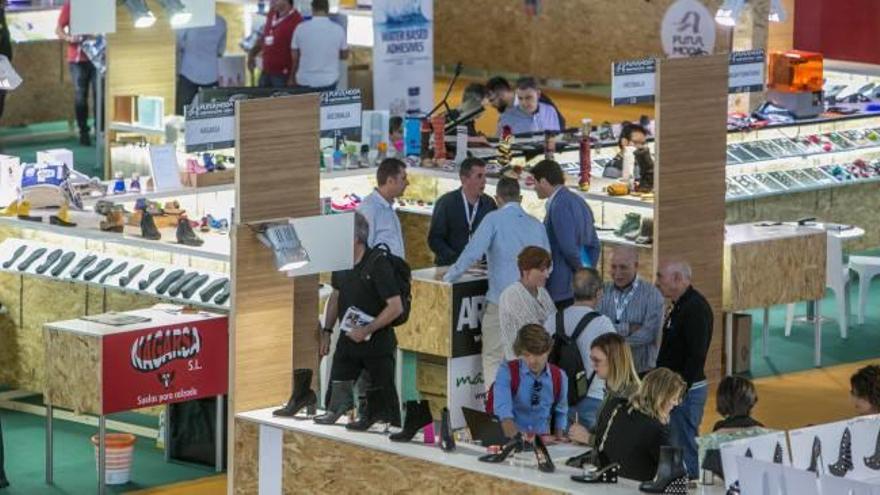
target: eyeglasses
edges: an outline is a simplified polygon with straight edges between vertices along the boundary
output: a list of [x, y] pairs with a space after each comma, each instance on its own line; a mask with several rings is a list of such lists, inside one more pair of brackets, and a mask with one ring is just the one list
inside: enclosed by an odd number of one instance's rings
[[541, 393], [543, 386], [542, 382], [539, 380], [535, 380], [533, 383], [531, 398], [531, 407], [537, 407], [540, 403]]

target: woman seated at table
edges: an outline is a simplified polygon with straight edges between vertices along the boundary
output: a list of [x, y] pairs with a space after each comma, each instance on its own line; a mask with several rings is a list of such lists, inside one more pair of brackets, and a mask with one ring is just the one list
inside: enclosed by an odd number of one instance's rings
[[[596, 373], [596, 377], [605, 381], [605, 395], [596, 416], [597, 421], [607, 416], [617, 403], [629, 401], [639, 390], [640, 383], [630, 348], [624, 337], [615, 333], [607, 333], [601, 335], [592, 341], [589, 357]], [[569, 430], [568, 435], [572, 441], [587, 445], [594, 445], [594, 433], [578, 423], [573, 423]]]
[[501, 338], [505, 354], [505, 359], [513, 361], [517, 356], [513, 345], [518, 333], [523, 326], [532, 324], [541, 325], [551, 316], [555, 313], [555, 305], [545, 285], [550, 273], [552, 261], [550, 252], [540, 247], [534, 246], [528, 246], [521, 251], [517, 258], [517, 262], [521, 277], [519, 281], [512, 284], [503, 291], [499, 299], [499, 311]]
[[657, 368], [646, 375], [639, 390], [628, 403], [619, 402], [607, 416], [599, 419], [596, 430], [598, 437], [597, 459], [600, 468], [613, 463], [620, 464], [620, 476], [639, 481], [645, 481], [653, 479], [657, 471], [661, 446], [670, 444], [668, 427], [670, 411], [680, 402], [686, 387], [684, 380], [676, 373], [666, 368]]

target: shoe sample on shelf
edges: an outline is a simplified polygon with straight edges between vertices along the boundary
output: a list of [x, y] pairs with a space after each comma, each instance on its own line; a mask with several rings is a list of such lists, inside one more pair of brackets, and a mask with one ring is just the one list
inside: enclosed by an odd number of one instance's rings
[[419, 430], [433, 423], [433, 418], [431, 414], [430, 408], [427, 400], [419, 401], [408, 401], [404, 404], [405, 408], [405, 412], [404, 425], [402, 431], [390, 435], [389, 440], [397, 442], [409, 442]]
[[838, 459], [835, 463], [828, 465], [828, 469], [831, 474], [838, 477], [845, 477], [848, 472], [854, 469], [852, 458], [852, 442], [850, 429], [847, 426], [844, 430], [841, 440]]
[[18, 209], [17, 218], [27, 221], [42, 222], [42, 217], [36, 216], [30, 216], [31, 205], [29, 201], [25, 200], [18, 203]]
[[139, 282], [138, 286], [141, 291], [145, 290], [150, 286], [165, 272], [165, 268], [157, 268], [148, 274], [147, 278]]
[[180, 293], [184, 286], [186, 285], [198, 276], [198, 272], [189, 272], [184, 275], [178, 279], [170, 285], [167, 291], [168, 296], [173, 297], [177, 297]]
[[223, 286], [223, 290], [215, 297], [213, 302], [218, 305], [222, 305], [225, 304], [231, 295], [231, 285], [228, 283]]
[[108, 258], [102, 260], [92, 269], [84, 273], [83, 278], [84, 280], [89, 281], [93, 279], [106, 269], [112, 264], [113, 260]]
[[810, 463], [807, 471], [813, 472], [817, 474], [821, 474], [817, 471], [821, 465], [822, 453], [821, 442], [818, 436], [814, 436], [813, 445], [812, 443], [811, 452]]
[[34, 271], [38, 274], [42, 274], [46, 272], [54, 263], [60, 259], [63, 253], [63, 249], [55, 249], [48, 255], [45, 261], [38, 266]]
[[217, 230], [221, 233], [227, 232], [229, 228], [229, 223], [227, 219], [217, 219], [208, 213], [207, 217], [208, 223], [210, 227]]
[[162, 208], [163, 213], [169, 215], [181, 215], [185, 213], [185, 210], [181, 209], [178, 200], [173, 200], [171, 201], [167, 201]]
[[138, 264], [129, 270], [127, 274], [121, 277], [118, 282], [119, 286], [123, 288], [128, 286], [134, 278], [136, 276], [143, 270], [144, 266], [143, 264]]
[[639, 487], [639, 491], [650, 493], [677, 494], [686, 495], [688, 487], [688, 475], [683, 460], [683, 452], [681, 448], [666, 446], [661, 446], [657, 472], [653, 480], [642, 482]]
[[189, 221], [185, 214], [180, 214], [176, 231], [176, 236], [178, 244], [198, 247], [203, 245], [204, 240], [197, 236], [193, 230]]
[[614, 233], [617, 237], [622, 237], [631, 232], [638, 232], [641, 224], [641, 215], [635, 212], [626, 213], [624, 220]]
[[9, 269], [17, 260], [27, 249], [27, 245], [22, 245], [17, 248], [9, 259], [3, 263], [2, 267], [5, 269]]
[[199, 231], [205, 233], [210, 231], [210, 226], [209, 224], [208, 217], [204, 215], [198, 225]]
[[216, 166], [213, 155], [209, 153], [203, 153], [202, 158], [206, 171], [211, 172], [215, 170]]
[[539, 434], [534, 436], [534, 452], [536, 457], [538, 468], [541, 471], [547, 473], [551, 473], [555, 471], [555, 466], [543, 441], [542, 436]]
[[97, 260], [97, 256], [93, 255], [87, 255], [86, 257], [79, 261], [77, 265], [73, 268], [69, 274], [69, 278], [74, 279], [78, 278], [85, 270], [91, 267]]
[[584, 465], [591, 463], [593, 458], [593, 453], [592, 448], [583, 453], [572, 457], [566, 460], [565, 464], [570, 467], [579, 468], [579, 469], [584, 467]]
[[109, 277], [117, 275], [125, 270], [128, 266], [128, 262], [124, 261], [115, 266], [101, 277], [100, 282], [103, 285]]
[[[368, 431], [375, 423], [384, 422], [394, 424], [396, 418], [389, 417], [391, 413], [388, 411], [392, 407], [397, 410], [397, 406], [391, 406], [385, 403], [385, 394], [381, 389], [375, 388], [367, 390], [365, 409], [364, 413], [359, 416], [356, 421], [346, 424], [346, 429], [354, 431]], [[399, 417], [396, 421], [399, 422]]]
[[126, 187], [124, 178], [123, 174], [120, 172], [115, 175], [115, 177], [112, 190], [114, 194], [122, 194], [126, 193]]
[[61, 256], [58, 262], [52, 269], [50, 274], [54, 277], [58, 277], [72, 262], [76, 256], [76, 254], [72, 252], [67, 252]]
[[161, 283], [158, 284], [155, 289], [155, 292], [160, 295], [164, 295], [171, 285], [179, 279], [184, 276], [185, 272], [183, 269], [177, 269], [168, 273]]
[[187, 284], [183, 288], [180, 292], [181, 296], [187, 299], [191, 299], [197, 290], [209, 280], [209, 276], [203, 274], [193, 279]]
[[141, 187], [139, 174], [133, 173], [131, 178], [129, 188], [130, 193], [140, 193], [142, 188]]
[[124, 229], [125, 223], [124, 209], [119, 205], [111, 205], [110, 208], [105, 215], [105, 219], [100, 222], [100, 230], [109, 232], [122, 233]]
[[202, 166], [199, 162], [197, 158], [191, 158], [187, 158], [186, 163], [186, 169], [187, 173], [192, 174], [200, 175], [201, 174], [207, 173], [207, 169]]
[[442, 450], [447, 452], [455, 450], [456, 446], [455, 439], [452, 432], [450, 414], [448, 407], [444, 407], [441, 413], [440, 436], [440, 446]]
[[20, 272], [26, 271], [35, 261], [43, 256], [47, 252], [47, 248], [38, 248], [30, 253], [27, 258], [26, 258], [17, 266], [17, 270]]
[[517, 433], [508, 443], [504, 445], [500, 451], [496, 453], [483, 455], [478, 458], [479, 462], [494, 463], [500, 463], [507, 459], [513, 452], [521, 452], [523, 449], [523, 438], [521, 433]]
[[327, 410], [324, 414], [317, 416], [313, 419], [316, 424], [328, 425], [336, 423], [340, 417], [346, 414], [354, 408], [353, 391], [354, 382], [350, 381], [333, 381], [331, 384], [330, 401]]
[[293, 390], [289, 399], [283, 407], [272, 412], [272, 416], [287, 417], [294, 417], [305, 407], [307, 416], [315, 416], [317, 404], [317, 394], [311, 389], [311, 385], [313, 374], [313, 370], [306, 368], [294, 369], [293, 382]]
[[7, 216], [18, 216], [18, 208], [19, 204], [18, 200], [14, 200], [13, 202], [8, 205], [0, 212], [0, 216], [6, 217]]
[[777, 442], [774, 450], [773, 459], [773, 463], [778, 464], [782, 464], [783, 462], [783, 450], [781, 444]]
[[71, 221], [68, 204], [65, 202], [59, 209], [57, 215], [50, 216], [50, 224], [68, 227], [75, 227], [77, 224]]
[[157, 240], [161, 239], [161, 234], [157, 228], [152, 214], [145, 210], [142, 213], [140, 224], [143, 238], [150, 240]]
[[229, 283], [229, 278], [222, 278], [215, 281], [209, 284], [206, 288], [202, 290], [199, 294], [201, 301], [206, 303], [210, 300], [219, 292]]
[[613, 463], [596, 470], [587, 472], [582, 475], [572, 475], [571, 480], [582, 483], [617, 483], [619, 471], [621, 467], [619, 463]]

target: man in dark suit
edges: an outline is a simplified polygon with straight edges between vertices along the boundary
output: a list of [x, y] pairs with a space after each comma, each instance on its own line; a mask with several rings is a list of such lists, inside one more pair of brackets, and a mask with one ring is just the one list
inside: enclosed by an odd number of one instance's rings
[[600, 244], [594, 224], [594, 216], [587, 202], [564, 185], [565, 177], [559, 164], [551, 160], [542, 160], [532, 170], [537, 194], [540, 199], [546, 199], [546, 215], [544, 221], [551, 248], [553, 268], [546, 286], [559, 311], [573, 304], [574, 298], [572, 279], [575, 272], [583, 267], [595, 267], [599, 260]]
[[434, 207], [428, 238], [429, 247], [435, 254], [435, 266], [445, 266], [454, 264], [476, 230], [485, 215], [496, 209], [496, 204], [491, 197], [483, 193], [486, 183], [486, 165], [482, 160], [475, 158], [466, 158], [460, 166], [459, 173], [462, 186], [458, 189], [445, 194], [438, 199]]

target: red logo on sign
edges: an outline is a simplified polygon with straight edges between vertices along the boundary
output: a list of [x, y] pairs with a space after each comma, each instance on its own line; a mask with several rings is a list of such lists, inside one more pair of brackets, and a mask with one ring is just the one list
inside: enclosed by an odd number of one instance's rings
[[198, 355], [201, 349], [201, 340], [197, 329], [194, 325], [191, 329], [187, 327], [161, 330], [140, 337], [133, 342], [131, 349], [131, 364], [134, 369], [143, 372], [150, 372], [158, 369], [167, 363], [177, 359], [189, 359]]

